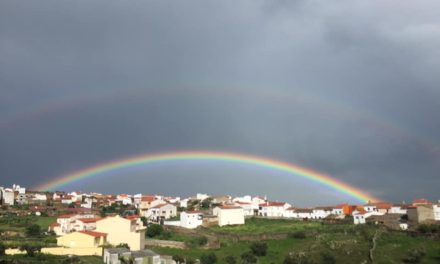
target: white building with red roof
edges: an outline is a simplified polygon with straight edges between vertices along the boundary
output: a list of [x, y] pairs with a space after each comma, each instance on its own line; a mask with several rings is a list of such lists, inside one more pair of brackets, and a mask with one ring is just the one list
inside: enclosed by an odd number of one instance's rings
[[233, 205], [237, 206], [242, 207], [244, 211], [245, 216], [253, 216], [258, 214], [259, 206], [250, 202], [237, 201], [233, 203], [235, 204]]
[[177, 216], [177, 208], [175, 205], [167, 203], [161, 203], [150, 208], [145, 212], [144, 216], [148, 219], [158, 222], [165, 219], [169, 219], [173, 217]]
[[291, 207], [291, 205], [287, 203], [283, 202], [279, 202], [277, 201], [275, 202], [266, 202], [259, 204], [259, 208], [258, 214], [259, 216], [270, 217], [284, 217], [285, 214], [287, 209]]
[[92, 230], [96, 229], [96, 222], [102, 219], [103, 218], [98, 217], [94, 217], [94, 218], [77, 218], [73, 224], [73, 230], [77, 231], [81, 231]]

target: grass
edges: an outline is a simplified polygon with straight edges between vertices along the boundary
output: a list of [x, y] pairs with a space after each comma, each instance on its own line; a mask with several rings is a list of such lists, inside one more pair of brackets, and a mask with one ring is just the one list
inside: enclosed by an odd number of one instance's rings
[[56, 244], [56, 240], [54, 236], [41, 235], [37, 237], [26, 237], [25, 232], [27, 227], [33, 224], [36, 224], [40, 226], [42, 232], [46, 232], [50, 223], [56, 221], [56, 217], [52, 217], [38, 216], [31, 215], [29, 216], [9, 216], [0, 218], [0, 230], [6, 231], [12, 231], [17, 232], [17, 235], [11, 236], [1, 236], [0, 241], [9, 247], [18, 247], [24, 244], [28, 244], [44, 246], [52, 246]]
[[270, 233], [291, 232], [314, 229], [316, 230], [320, 229], [322, 225], [318, 222], [293, 220], [277, 219], [249, 218], [251, 219], [246, 219], [246, 224], [244, 225], [229, 226], [219, 227], [211, 227], [210, 230], [215, 233], [245, 234], [259, 234]]
[[0, 218], [0, 230], [5, 230], [12, 231], [23, 232], [27, 226], [34, 224], [38, 224], [41, 228], [43, 231], [47, 231], [49, 224], [56, 221], [56, 217], [40, 216], [31, 215], [29, 216], [8, 216]]
[[[211, 234], [237, 234], [241, 235], [256, 234], [265, 234], [273, 232], [289, 232], [302, 231], [307, 235], [304, 239], [289, 237], [285, 239], [275, 240], [266, 240], [268, 251], [266, 256], [258, 258], [258, 264], [282, 263], [286, 255], [290, 253], [299, 253], [304, 254], [315, 263], [322, 263], [322, 254], [330, 254], [336, 259], [336, 263], [369, 263], [369, 251], [372, 245], [371, 238], [378, 229], [381, 234], [377, 240], [377, 246], [374, 253], [375, 263], [402, 263], [403, 258], [407, 256], [409, 250], [423, 248], [426, 254], [421, 263], [440, 263], [440, 241], [425, 237], [410, 236], [403, 232], [392, 232], [381, 229], [377, 226], [331, 225], [323, 225], [317, 222], [306, 222], [286, 220], [251, 219], [246, 221], [246, 225], [238, 226], [216, 227], [210, 228]], [[156, 252], [169, 255], [179, 255], [196, 259], [202, 255], [211, 252], [216, 254], [220, 263], [225, 263], [224, 258], [229, 255], [234, 256], [239, 263], [240, 255], [248, 250], [252, 241], [241, 241], [221, 239], [221, 247], [217, 249], [209, 249], [191, 248], [187, 249], [153, 248]]]

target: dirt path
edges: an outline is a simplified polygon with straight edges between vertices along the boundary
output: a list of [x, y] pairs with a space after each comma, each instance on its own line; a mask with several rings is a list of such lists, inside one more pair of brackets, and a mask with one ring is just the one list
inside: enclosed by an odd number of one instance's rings
[[380, 230], [376, 230], [376, 231], [372, 239], [372, 247], [369, 252], [369, 257], [371, 262], [374, 263], [374, 250], [376, 249], [377, 245], [377, 239], [379, 238], [380, 234]]

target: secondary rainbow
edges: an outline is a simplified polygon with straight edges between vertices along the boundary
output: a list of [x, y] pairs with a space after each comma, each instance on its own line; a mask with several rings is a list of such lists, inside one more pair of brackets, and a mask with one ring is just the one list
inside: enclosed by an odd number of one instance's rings
[[146, 154], [108, 162], [99, 164], [59, 177], [35, 187], [35, 189], [46, 191], [55, 190], [76, 182], [117, 170], [137, 166], [175, 161], [195, 161], [199, 160], [225, 162], [251, 165], [267, 169], [288, 173], [294, 176], [305, 178], [328, 187], [342, 193], [352, 197], [361, 202], [374, 201], [380, 201], [376, 198], [357, 188], [339, 180], [322, 173], [290, 163], [274, 160], [267, 158], [243, 154], [224, 152], [200, 151], [183, 151], [181, 152], [171, 152], [150, 154]]

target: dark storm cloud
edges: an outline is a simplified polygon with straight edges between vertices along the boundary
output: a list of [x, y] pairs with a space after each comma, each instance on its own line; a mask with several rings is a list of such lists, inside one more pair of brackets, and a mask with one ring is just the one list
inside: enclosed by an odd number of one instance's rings
[[[440, 45], [440, 5], [438, 1], [2, 1], [0, 4], [0, 117], [14, 125], [0, 126], [0, 172], [3, 185], [16, 182], [29, 186], [63, 173], [104, 161], [151, 151], [167, 151], [176, 149], [212, 149], [250, 153], [293, 162], [335, 175], [335, 177], [370, 191], [384, 199], [407, 200], [420, 195], [437, 200], [435, 186], [439, 186], [438, 170], [440, 169], [440, 120], [434, 115], [440, 111], [440, 81], [436, 69], [440, 66], [438, 47]], [[260, 180], [261, 187], [268, 186], [262, 173], [241, 171], [242, 177], [225, 176], [233, 174], [231, 168], [214, 172], [211, 189], [201, 184], [202, 171], [186, 172], [188, 178], [200, 184], [181, 191], [186, 194], [201, 186], [214, 193], [239, 185], [243, 191], [251, 192], [248, 184], [251, 174]], [[53, 102], [102, 93], [102, 98], [21, 119], [20, 122], [9, 122], [25, 108], [29, 113]], [[299, 193], [293, 198], [282, 180], [266, 194], [310, 204], [310, 198], [300, 188], [292, 186]], [[162, 178], [166, 186], [179, 176], [167, 169], [168, 178], [163, 171]], [[338, 202], [340, 197], [334, 197], [321, 187], [322, 196]], [[127, 191], [142, 192], [135, 183], [127, 185]], [[111, 189], [116, 179], [107, 184], [105, 189]], [[240, 194], [240, 187], [229, 191]]]

